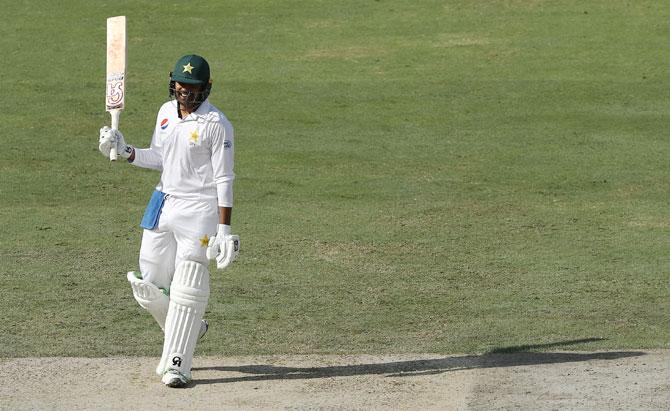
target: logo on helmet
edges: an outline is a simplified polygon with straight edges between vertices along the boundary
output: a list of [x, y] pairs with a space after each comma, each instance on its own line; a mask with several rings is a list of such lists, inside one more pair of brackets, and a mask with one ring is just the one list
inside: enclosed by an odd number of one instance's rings
[[188, 72], [189, 74], [193, 74], [192, 71], [195, 67], [193, 67], [188, 61], [187, 65], [184, 65], [183, 68], [183, 73], [184, 73]]

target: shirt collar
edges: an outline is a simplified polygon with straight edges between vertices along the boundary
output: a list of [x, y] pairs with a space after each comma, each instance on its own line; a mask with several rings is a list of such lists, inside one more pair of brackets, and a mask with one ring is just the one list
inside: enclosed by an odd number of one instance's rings
[[198, 108], [195, 112], [190, 114], [195, 114], [196, 116], [201, 117], [205, 116], [210, 110], [210, 104], [207, 98]]
[[[197, 119], [204, 118], [206, 115], [210, 110], [211, 104], [210, 104], [208, 99], [206, 99], [198, 108], [197, 110], [189, 114], [186, 118], [182, 119], [182, 121], [199, 120]], [[177, 103], [176, 106], [178, 107]]]

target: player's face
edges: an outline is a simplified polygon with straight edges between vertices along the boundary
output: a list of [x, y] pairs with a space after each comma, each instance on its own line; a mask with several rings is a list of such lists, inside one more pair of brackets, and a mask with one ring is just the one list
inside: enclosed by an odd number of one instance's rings
[[175, 94], [176, 98], [180, 105], [187, 109], [194, 107], [197, 93], [201, 91], [201, 86], [192, 84], [185, 84], [177, 82], [175, 84]]

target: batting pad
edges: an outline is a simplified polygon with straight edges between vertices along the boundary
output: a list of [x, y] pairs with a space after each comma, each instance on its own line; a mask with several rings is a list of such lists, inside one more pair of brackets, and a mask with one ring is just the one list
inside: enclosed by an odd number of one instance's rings
[[165, 326], [165, 337], [162, 357], [157, 369], [157, 373], [161, 374], [170, 369], [177, 371], [190, 380], [193, 355], [198, 338], [202, 319], [207, 305], [209, 294], [209, 273], [205, 265], [191, 261], [184, 261], [177, 266], [170, 289], [170, 299]]
[[169, 297], [164, 293], [154, 284], [137, 277], [136, 272], [128, 272], [127, 277], [133, 290], [133, 294], [139, 305], [149, 311], [162, 329], [164, 329], [169, 305]]

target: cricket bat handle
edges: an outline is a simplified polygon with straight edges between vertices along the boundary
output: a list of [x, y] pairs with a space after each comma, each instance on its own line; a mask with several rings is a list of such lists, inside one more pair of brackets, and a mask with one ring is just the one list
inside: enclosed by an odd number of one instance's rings
[[[120, 114], [120, 110], [116, 109], [114, 109], [110, 111], [111, 117], [111, 128], [114, 130], [118, 130], [119, 124]], [[117, 154], [116, 141], [114, 141], [114, 143], [110, 150], [110, 161], [116, 161], [117, 159]]]

